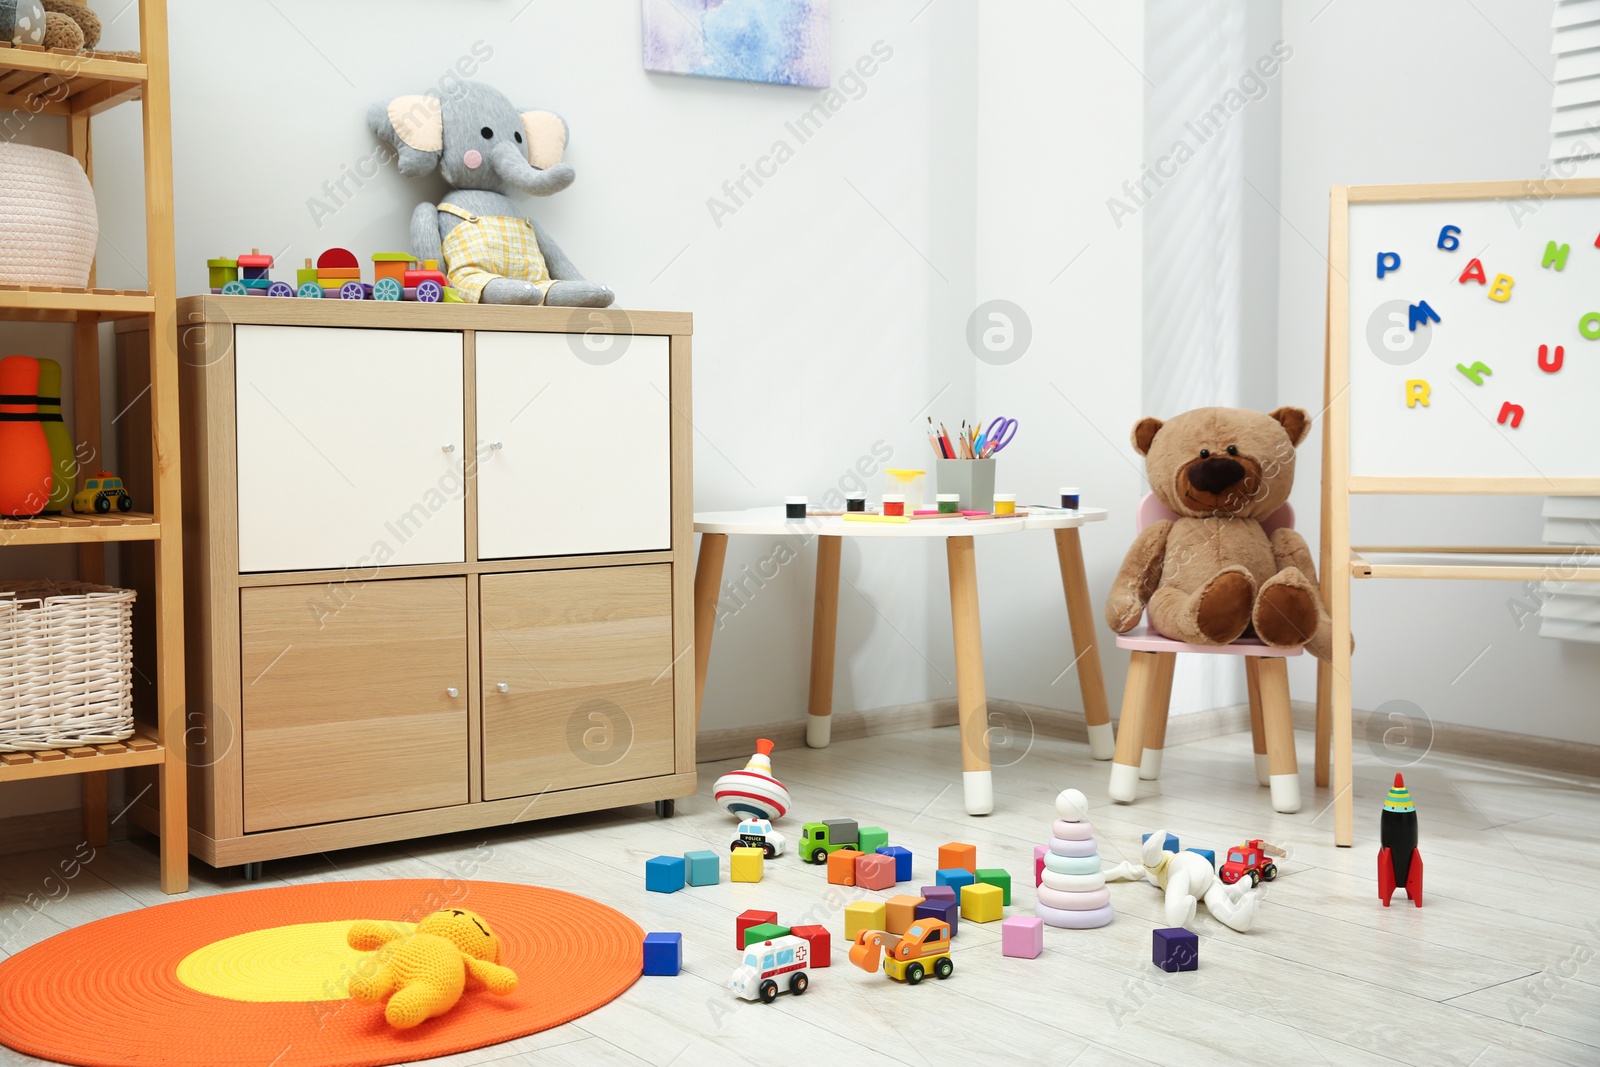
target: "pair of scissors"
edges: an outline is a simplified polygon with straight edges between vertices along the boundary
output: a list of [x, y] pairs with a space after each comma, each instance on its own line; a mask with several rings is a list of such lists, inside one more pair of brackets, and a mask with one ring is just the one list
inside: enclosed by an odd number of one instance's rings
[[1000, 417], [993, 420], [985, 436], [983, 455], [988, 456], [1003, 450], [1015, 437], [1019, 424], [1017, 420], [1005, 417]]

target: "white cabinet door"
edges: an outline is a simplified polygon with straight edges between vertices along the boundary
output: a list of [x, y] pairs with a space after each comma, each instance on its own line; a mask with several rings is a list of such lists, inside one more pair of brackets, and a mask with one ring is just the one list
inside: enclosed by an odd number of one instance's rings
[[671, 458], [670, 453], [669, 340], [666, 336], [617, 337], [611, 352], [592, 353], [582, 335], [480, 332], [476, 334], [476, 389], [478, 445], [478, 556], [487, 559], [659, 550], [670, 549]]
[[459, 333], [240, 325], [235, 330], [239, 551], [242, 572], [346, 568], [368, 571], [372, 566], [464, 561], [464, 419], [462, 337]]

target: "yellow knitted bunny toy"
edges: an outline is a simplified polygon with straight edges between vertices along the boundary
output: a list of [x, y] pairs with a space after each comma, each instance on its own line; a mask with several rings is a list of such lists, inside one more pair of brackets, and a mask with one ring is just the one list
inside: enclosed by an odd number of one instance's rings
[[453, 1009], [469, 982], [502, 996], [515, 991], [518, 979], [514, 971], [500, 964], [501, 943], [479, 916], [461, 909], [449, 909], [430, 914], [410, 933], [390, 924], [364, 920], [353, 923], [346, 937], [350, 947], [371, 952], [360, 969], [347, 983], [350, 996], [359, 1003], [375, 1004], [387, 998], [385, 1017], [392, 1026], [405, 1030]]

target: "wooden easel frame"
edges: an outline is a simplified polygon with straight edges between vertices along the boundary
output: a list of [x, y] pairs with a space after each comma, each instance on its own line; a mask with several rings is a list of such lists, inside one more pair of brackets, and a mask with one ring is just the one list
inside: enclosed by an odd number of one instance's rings
[[[1515, 181], [1373, 186], [1334, 186], [1331, 191], [1326, 341], [1321, 559], [1323, 595], [1333, 623], [1332, 661], [1318, 663], [1317, 785], [1327, 785], [1328, 750], [1331, 743], [1336, 845], [1353, 845], [1353, 831], [1350, 589], [1352, 578], [1416, 578], [1485, 580], [1600, 581], [1600, 567], [1570, 568], [1548, 557], [1598, 552], [1595, 546], [1351, 546], [1349, 501], [1353, 494], [1600, 495], [1600, 478], [1355, 477], [1350, 474], [1348, 227], [1350, 204], [1600, 196], [1600, 179], [1548, 179], [1532, 182]], [[1460, 556], [1459, 562], [1369, 563], [1362, 553]]]

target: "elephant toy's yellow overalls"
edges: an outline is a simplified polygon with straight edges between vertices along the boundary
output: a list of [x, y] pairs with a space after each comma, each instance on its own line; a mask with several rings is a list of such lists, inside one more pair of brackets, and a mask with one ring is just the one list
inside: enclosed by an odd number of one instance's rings
[[442, 252], [449, 281], [465, 302], [478, 303], [486, 283], [500, 277], [530, 282], [544, 289], [552, 280], [531, 222], [523, 218], [508, 216], [478, 216], [449, 203], [440, 203], [437, 209], [463, 220], [443, 238]]

